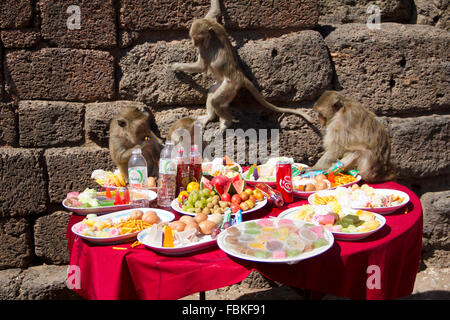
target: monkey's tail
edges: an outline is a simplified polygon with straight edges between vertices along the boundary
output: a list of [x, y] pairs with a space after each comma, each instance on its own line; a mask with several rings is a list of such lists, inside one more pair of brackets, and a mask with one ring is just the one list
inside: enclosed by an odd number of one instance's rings
[[313, 123], [314, 121], [310, 116], [305, 113], [305, 112], [293, 109], [285, 108], [281, 108], [274, 105], [268, 102], [254, 85], [248, 78], [244, 76], [243, 79], [244, 77], [243, 83], [246, 89], [250, 91], [250, 92], [255, 98], [258, 102], [266, 108], [277, 112], [288, 113], [295, 114], [300, 116], [310, 123]]

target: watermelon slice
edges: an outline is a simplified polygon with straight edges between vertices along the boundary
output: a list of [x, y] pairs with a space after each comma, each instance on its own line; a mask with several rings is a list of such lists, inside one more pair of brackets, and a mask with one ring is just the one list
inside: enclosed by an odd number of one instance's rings
[[211, 181], [204, 176], [202, 176], [200, 183], [200, 188], [203, 189], [205, 188], [211, 191], [213, 189], [213, 185], [212, 185]]
[[240, 175], [236, 175], [231, 181], [231, 186], [229, 191], [230, 195], [238, 194], [242, 193], [245, 189], [245, 181]]

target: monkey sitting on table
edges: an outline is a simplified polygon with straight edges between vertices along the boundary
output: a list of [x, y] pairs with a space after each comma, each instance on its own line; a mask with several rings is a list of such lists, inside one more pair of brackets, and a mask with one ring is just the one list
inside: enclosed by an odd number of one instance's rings
[[313, 168], [319, 170], [329, 170], [331, 166], [339, 160], [342, 162], [344, 170], [357, 169], [363, 179], [367, 182], [377, 182], [395, 179], [395, 172], [393, 166], [390, 161], [390, 155], [391, 151], [389, 134], [383, 124], [376, 119], [376, 115], [357, 102], [344, 97], [339, 92], [333, 91], [325, 91], [314, 105], [313, 109], [318, 113], [319, 120], [326, 128], [323, 144], [325, 151], [324, 155], [320, 158]]
[[211, 0], [211, 7], [204, 19], [195, 19], [189, 31], [194, 46], [198, 48], [198, 58], [196, 62], [192, 63], [175, 63], [170, 66], [171, 71], [180, 71], [192, 73], [197, 73], [210, 71], [219, 82], [209, 90], [206, 103], [207, 115], [203, 117], [199, 118], [203, 127], [209, 122], [214, 120], [218, 116], [220, 119], [220, 133], [223, 133], [232, 123], [232, 116], [229, 110], [229, 105], [236, 95], [241, 87], [248, 89], [258, 102], [264, 107], [277, 112], [283, 112], [296, 114], [301, 116], [311, 123], [312, 119], [304, 112], [287, 108], [280, 108], [266, 101], [262, 95], [250, 80], [245, 76], [240, 67], [228, 35], [224, 27], [217, 22], [217, 18], [220, 14], [219, 0]]
[[128, 162], [131, 156], [133, 149], [142, 148], [142, 153], [147, 163], [148, 175], [152, 177], [158, 176], [158, 170], [160, 154], [163, 145], [160, 139], [154, 134], [150, 128], [149, 119], [149, 114], [133, 107], [125, 108], [114, 117], [110, 124], [109, 148], [112, 159], [119, 169], [123, 177], [128, 183]]

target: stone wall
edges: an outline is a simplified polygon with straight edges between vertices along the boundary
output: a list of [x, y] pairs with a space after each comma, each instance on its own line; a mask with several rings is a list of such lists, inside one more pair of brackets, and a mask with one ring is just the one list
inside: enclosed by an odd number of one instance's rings
[[[63, 275], [56, 284], [55, 274], [64, 275], [64, 267], [68, 262], [66, 226], [70, 214], [62, 209], [61, 202], [67, 192], [95, 186], [89, 177], [94, 168], [114, 169], [107, 147], [109, 121], [121, 107], [131, 105], [139, 105], [153, 112], [155, 132], [164, 139], [171, 124], [183, 116], [203, 114], [207, 87], [213, 84], [212, 78], [205, 75], [176, 75], [167, 70], [167, 63], [193, 61], [196, 57], [187, 32], [193, 18], [204, 16], [210, 0], [175, 1], [121, 0], [88, 1], [84, 0], [3, 0], [0, 6], [0, 199], [0, 298], [45, 298], [66, 297]], [[447, 1], [397, 0], [369, 1], [319, 0], [263, 1], [226, 0], [222, 6], [223, 14], [221, 20], [229, 31], [245, 72], [269, 101], [280, 106], [303, 109], [312, 115], [311, 105], [325, 89], [336, 89], [364, 103], [386, 123], [392, 139], [392, 155], [402, 182], [422, 197], [425, 218], [424, 251], [428, 256], [449, 250], [450, 164], [450, 38]], [[280, 129], [281, 153], [312, 165], [322, 154], [320, 126], [315, 129], [296, 116], [283, 116], [260, 110], [247, 92], [242, 91], [232, 104], [236, 121], [232, 128]], [[374, 3], [380, 6], [382, 26], [380, 30], [370, 30], [365, 24], [368, 16], [367, 7]], [[80, 29], [70, 29], [67, 24], [72, 14], [66, 10], [72, 4], [80, 7]], [[440, 261], [449, 264], [447, 254]], [[209, 124], [209, 129], [217, 128], [217, 124]]]

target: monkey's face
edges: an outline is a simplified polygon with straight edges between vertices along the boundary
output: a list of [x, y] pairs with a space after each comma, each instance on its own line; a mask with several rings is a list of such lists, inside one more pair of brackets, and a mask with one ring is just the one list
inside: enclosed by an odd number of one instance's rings
[[194, 46], [199, 47], [203, 47], [207, 45], [210, 37], [208, 25], [207, 27], [206, 23], [200, 20], [195, 20], [191, 28], [189, 33], [192, 40]]
[[321, 96], [316, 102], [313, 107], [313, 110], [317, 112], [319, 121], [322, 125], [326, 126], [327, 124], [341, 107], [342, 97], [338, 92], [332, 91], [325, 91]]
[[117, 119], [117, 124], [121, 130], [121, 135], [127, 139], [130, 143], [134, 145], [142, 143], [146, 137], [150, 136], [151, 132], [150, 127], [148, 121], [148, 115], [139, 111], [133, 111], [125, 114]]

